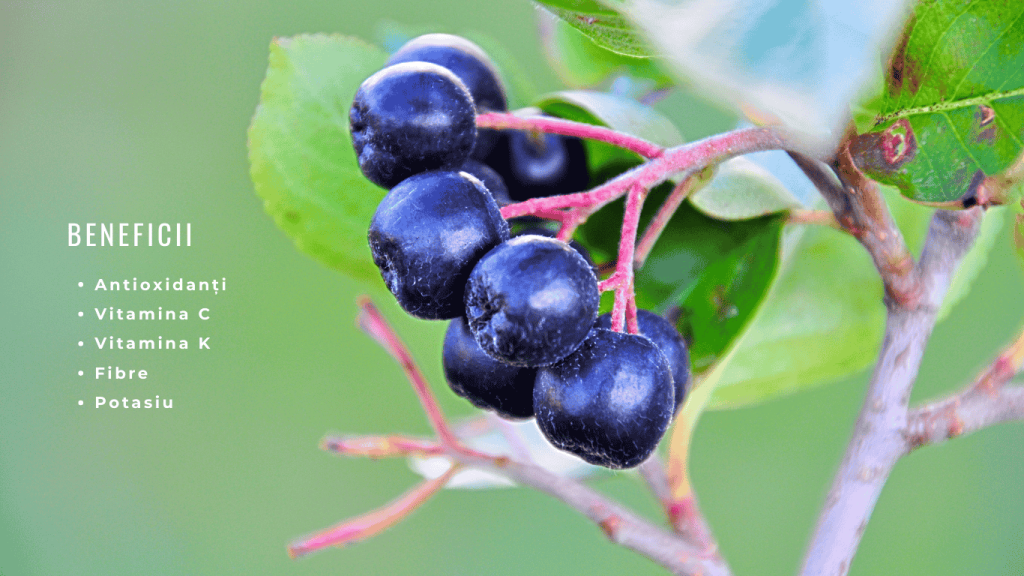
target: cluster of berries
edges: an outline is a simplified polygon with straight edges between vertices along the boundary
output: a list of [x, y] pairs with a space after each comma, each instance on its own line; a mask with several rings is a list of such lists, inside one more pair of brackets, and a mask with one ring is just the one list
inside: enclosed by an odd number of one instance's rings
[[584, 149], [578, 138], [476, 129], [476, 113], [506, 110], [505, 92], [494, 66], [478, 46], [460, 37], [433, 33], [412, 40], [394, 54], [384, 68], [361, 84], [350, 111], [351, 135], [362, 173], [370, 180], [389, 191], [374, 214], [368, 236], [372, 254], [386, 284], [406, 312], [422, 319], [451, 319], [443, 347], [443, 368], [452, 389], [475, 405], [515, 420], [536, 416], [539, 427], [551, 443], [592, 463], [613, 468], [631, 468], [646, 459], [658, 444], [685, 395], [689, 371], [688, 350], [675, 328], [660, 316], [641, 310], [638, 317], [641, 336], [611, 331], [608, 315], [598, 318], [599, 292], [595, 269], [582, 247], [573, 247], [539, 232], [511, 236], [509, 227], [498, 206], [532, 197], [581, 191], [589, 184]]

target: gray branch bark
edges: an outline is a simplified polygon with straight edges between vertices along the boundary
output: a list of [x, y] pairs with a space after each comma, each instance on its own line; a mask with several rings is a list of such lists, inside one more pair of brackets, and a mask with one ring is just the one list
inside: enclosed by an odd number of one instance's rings
[[937, 212], [934, 216], [920, 261], [916, 266], [875, 184], [858, 173], [844, 150], [832, 171], [816, 161], [794, 154], [794, 160], [817, 185], [842, 226], [858, 238], [871, 255], [886, 288], [887, 319], [882, 347], [853, 435], [829, 493], [807, 552], [801, 572], [804, 576], [841, 576], [848, 573], [852, 560], [884, 484], [895, 464], [907, 451], [908, 402], [924, 350], [935, 323], [937, 313], [954, 273], [976, 237], [981, 219], [981, 208], [962, 212]]

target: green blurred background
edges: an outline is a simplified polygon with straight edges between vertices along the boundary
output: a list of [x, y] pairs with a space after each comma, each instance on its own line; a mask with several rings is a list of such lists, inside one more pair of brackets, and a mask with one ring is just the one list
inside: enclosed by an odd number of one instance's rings
[[[0, 572], [5, 576], [153, 574], [487, 574], [660, 573], [657, 565], [605, 541], [600, 531], [565, 506], [531, 490], [445, 491], [405, 522], [368, 542], [292, 562], [284, 552], [291, 539], [389, 501], [418, 480], [403, 461], [340, 460], [316, 448], [326, 432], [426, 434], [429, 428], [397, 366], [354, 327], [355, 297], [363, 288], [300, 254], [264, 213], [248, 178], [244, 133], [256, 104], [271, 37], [307, 32], [339, 32], [371, 39], [382, 18], [443, 31], [481, 30], [503, 43], [524, 65], [541, 91], [558, 87], [537, 46], [534, 7], [525, 1], [423, 3], [383, 0], [362, 3], [136, 2], [5, 2], [0, 5], [0, 343]], [[834, 384], [753, 408], [708, 414], [699, 428], [693, 453], [694, 481], [724, 554], [738, 574], [783, 575], [796, 567], [857, 413], [867, 373]], [[884, 492], [853, 568], [853, 574], [1022, 574], [1024, 565], [1024, 426], [1013, 423], [914, 454], [899, 465]], [[971, 295], [935, 333], [914, 397], [919, 401], [956, 388], [974, 375], [1019, 326], [1024, 313], [1021, 275], [1004, 234]], [[68, 222], [192, 222], [192, 248], [70, 248], [65, 244]], [[450, 415], [473, 413], [443, 385], [438, 354], [443, 324], [411, 320], [382, 298], [381, 306], [411, 344]], [[228, 278], [229, 290], [217, 295], [92, 292], [96, 278]], [[111, 334], [125, 338], [210, 336], [211, 351], [121, 353], [95, 350], [91, 338]], [[128, 309], [211, 307], [212, 320], [165, 324], [99, 323], [91, 309], [111, 305]], [[673, 97], [661, 106], [692, 137], [727, 127], [727, 116], [687, 107], [685, 98]], [[658, 511], [635, 476], [622, 474], [597, 481], [599, 488], [655, 517]], [[95, 410], [90, 405], [95, 395], [147, 398], [157, 395], [174, 399], [173, 411]], [[146, 381], [96, 381], [87, 376], [97, 364], [148, 368]]]

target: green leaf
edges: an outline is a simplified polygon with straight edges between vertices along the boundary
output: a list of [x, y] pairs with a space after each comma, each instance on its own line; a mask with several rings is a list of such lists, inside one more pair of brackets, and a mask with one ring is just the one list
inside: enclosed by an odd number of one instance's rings
[[538, 2], [555, 15], [590, 38], [599, 45], [611, 51], [625, 56], [648, 57], [652, 55], [644, 39], [633, 27], [628, 20], [612, 9], [594, 0], [541, 0]]
[[[688, 203], [683, 203], [669, 222], [644, 265], [636, 274], [636, 295], [638, 307], [663, 313], [678, 304], [688, 308], [684, 326], [693, 337], [701, 368], [722, 352], [752, 317], [752, 313], [769, 287], [779, 257], [778, 241], [782, 228], [782, 217], [774, 216], [731, 222], [713, 219], [701, 213]], [[593, 215], [577, 233], [577, 239], [586, 245], [599, 262], [613, 259], [617, 251], [618, 233], [622, 223], [623, 203], [619, 200]], [[660, 186], [651, 192], [640, 218], [640, 230], [644, 229], [672, 188], [671, 184]]]
[[907, 1], [871, 2], [784, 0], [761, 2], [746, 0], [628, 0], [614, 5], [643, 33], [670, 71], [697, 94], [718, 106], [725, 106], [757, 123], [783, 124], [810, 144], [822, 146], [822, 153], [830, 152], [844, 132], [849, 116], [849, 102], [858, 94], [869, 70], [875, 66], [881, 52], [889, 52], [894, 23], [902, 22]]
[[[559, 92], [542, 96], [537, 104], [544, 112], [557, 117], [575, 121], [604, 126], [668, 147], [681, 144], [684, 140], [671, 121], [652, 108], [625, 97], [595, 91], [576, 90]], [[636, 154], [603, 142], [592, 140], [584, 140], [591, 179], [591, 183], [595, 185], [639, 164], [642, 159]]]
[[895, 186], [907, 197], [922, 203], [972, 205], [977, 202], [981, 179], [1003, 172], [1021, 153], [1024, 143], [1024, 3], [989, 0], [932, 0], [918, 3], [886, 70], [885, 84], [872, 132], [857, 137], [850, 143], [857, 165], [875, 180]]
[[693, 192], [688, 199], [700, 211], [710, 216], [724, 220], [743, 220], [802, 207], [800, 203], [778, 178], [760, 166], [745, 158], [740, 157], [726, 161], [719, 166], [716, 173], [709, 183]]
[[[823, 384], [867, 368], [876, 360], [884, 330], [885, 312], [881, 280], [865, 250], [850, 235], [822, 226], [799, 226], [788, 229], [783, 237], [783, 263], [777, 279], [761, 308], [726, 359], [710, 404], [711, 409], [731, 408], [756, 403]], [[979, 239], [961, 264], [940, 312], [940, 319], [968, 293], [971, 283], [983, 266], [1001, 228], [1005, 211], [991, 209], [984, 219]], [[893, 214], [912, 252], [919, 254], [934, 210], [909, 202], [900, 202], [896, 191], [887, 188], [886, 195]]]
[[854, 238], [830, 228], [813, 226], [792, 229], [787, 232], [800, 238], [787, 238], [786, 242], [799, 241], [795, 253], [784, 265], [762, 308], [740, 339], [721, 376], [710, 403], [711, 408], [733, 407], [759, 402], [839, 377], [864, 368], [876, 353], [884, 321], [881, 283], [867, 254]]
[[559, 76], [567, 85], [582, 88], [595, 86], [615, 74], [625, 74], [643, 86], [645, 93], [671, 86], [674, 81], [660, 69], [653, 59], [624, 56], [602, 47], [563, 20], [555, 18], [549, 32], [542, 36], [554, 69]]
[[302, 251], [328, 266], [360, 279], [380, 278], [371, 258], [366, 238], [369, 221], [386, 191], [370, 183], [359, 170], [349, 134], [348, 111], [358, 86], [381, 67], [387, 58], [384, 52], [357, 39], [336, 35], [301, 35], [296, 37], [275, 39], [270, 46], [269, 67], [261, 89], [260, 101], [248, 132], [250, 172], [257, 194], [264, 199], [265, 209]]
[[565, 114], [559, 117], [603, 125], [666, 147], [676, 146], [683, 143], [683, 139], [672, 122], [655, 110], [631, 99], [597, 91], [575, 90], [554, 93], [542, 97], [536, 104], [543, 110], [554, 115]]
[[695, 282], [686, 288], [676, 300], [680, 306], [680, 316], [676, 326], [690, 344], [690, 358], [694, 370], [701, 371], [713, 365], [752, 318], [758, 306], [763, 300], [777, 272], [779, 260], [779, 242], [785, 218], [778, 216], [766, 219], [753, 236], [741, 245], [709, 263]]

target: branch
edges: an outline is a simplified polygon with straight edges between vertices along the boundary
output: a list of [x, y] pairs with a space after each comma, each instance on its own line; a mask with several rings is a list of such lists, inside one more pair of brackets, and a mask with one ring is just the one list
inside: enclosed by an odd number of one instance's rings
[[967, 388], [950, 397], [912, 410], [909, 415], [906, 436], [909, 450], [928, 444], [934, 444], [1004, 422], [1024, 419], [1024, 386], [1003, 387], [1007, 381], [1020, 372], [1024, 361], [1024, 332]]
[[710, 556], [717, 554], [717, 544], [692, 492], [684, 498], [678, 499], [673, 495], [663, 462], [655, 455], [650, 458], [639, 466], [639, 471], [647, 483], [651, 491], [659, 501], [674, 531]]
[[[882, 349], [854, 433], [828, 496], [806, 555], [801, 575], [846, 575], [882, 488], [896, 461], [906, 453], [907, 406], [926, 343], [933, 328], [938, 310], [954, 273], [973, 242], [980, 227], [981, 208], [958, 212], [937, 211], [933, 218], [919, 265], [906, 271], [880, 268], [888, 288], [886, 302], [888, 312]], [[830, 205], [849, 206], [847, 211], [837, 211], [838, 220], [867, 226], [858, 235], [877, 263], [904, 246], [883, 205], [865, 207], [862, 203], [866, 197], [869, 205], [873, 202], [870, 191], [848, 189], [845, 198], [836, 196], [829, 200]], [[914, 298], [899, 298], [900, 294], [915, 294]]]
[[360, 314], [357, 319], [358, 326], [381, 345], [401, 366], [412, 385], [433, 429], [445, 446], [453, 446], [457, 444], [456, 438], [442, 414], [425, 378], [402, 341], [367, 296], [359, 299]]
[[452, 468], [440, 478], [424, 482], [391, 504], [300, 540], [288, 548], [293, 558], [324, 547], [359, 541], [380, 532], [405, 517], [439, 490], [457, 470], [467, 467], [485, 469], [546, 493], [565, 503], [597, 524], [611, 541], [642, 554], [676, 574], [695, 576], [730, 576], [731, 571], [714, 549], [696, 545], [685, 538], [652, 524], [620, 504], [579, 482], [557, 475], [526, 461], [517, 460], [507, 456], [482, 453], [467, 447], [453, 431], [417, 366], [393, 329], [366, 297], [360, 299], [360, 326], [379, 342], [400, 362], [433, 426], [439, 442], [402, 436], [328, 437], [322, 443], [322, 448], [344, 455], [361, 455], [376, 458], [413, 454], [445, 456], [452, 461]]
[[816, 186], [830, 207], [840, 225], [860, 241], [868, 251], [881, 276], [888, 296], [912, 308], [917, 297], [918, 282], [912, 276], [914, 260], [881, 194], [877, 183], [868, 179], [854, 166], [848, 150], [844, 144], [839, 153], [836, 165], [831, 168], [820, 162], [791, 151], [790, 156]]
[[470, 455], [459, 452], [451, 455], [457, 462], [469, 466], [486, 469], [505, 476], [516, 482], [549, 494], [582, 514], [599, 526], [610, 541], [640, 553], [668, 569], [674, 574], [701, 576], [727, 576], [732, 573], [722, 558], [714, 551], [710, 552], [694, 546], [678, 535], [655, 526], [619, 504], [581, 483], [554, 474], [538, 466], [502, 459], [496, 459]]
[[459, 466], [452, 466], [442, 475], [437, 478], [423, 482], [391, 503], [355, 518], [349, 519], [335, 526], [296, 541], [288, 546], [288, 553], [293, 559], [332, 546], [341, 546], [367, 539], [389, 528], [405, 518], [443, 488], [457, 471]]
[[667, 226], [669, 221], [682, 203], [694, 190], [699, 184], [695, 181], [699, 178], [695, 175], [686, 178], [676, 185], [673, 190], [660, 207], [646, 228], [640, 241], [636, 246], [633, 265], [635, 270], [642, 267], [661, 234]]
[[907, 440], [912, 449], [923, 445], [940, 443], [946, 440], [974, 432], [990, 426], [1006, 422], [1024, 420], [1024, 386], [1010, 386], [991, 391], [972, 387], [952, 397], [913, 410], [908, 417]]

